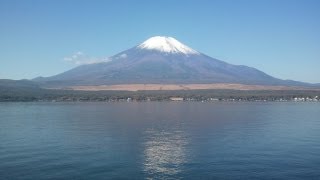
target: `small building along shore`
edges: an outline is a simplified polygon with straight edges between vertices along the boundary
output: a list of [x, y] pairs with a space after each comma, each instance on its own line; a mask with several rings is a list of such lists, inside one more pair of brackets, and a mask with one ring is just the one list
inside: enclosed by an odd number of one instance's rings
[[185, 99], [181, 97], [170, 97], [170, 100], [173, 101], [183, 101]]

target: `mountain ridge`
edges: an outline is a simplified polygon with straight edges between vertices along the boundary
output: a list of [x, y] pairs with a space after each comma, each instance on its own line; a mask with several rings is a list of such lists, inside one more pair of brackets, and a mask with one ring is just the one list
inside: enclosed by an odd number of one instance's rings
[[47, 84], [64, 86], [85, 85], [123, 84], [151, 83], [162, 84], [160, 83], [171, 84], [218, 83], [234, 83], [254, 85], [276, 85], [299, 86], [312, 86], [312, 84], [289, 80], [282, 80], [271, 76], [255, 68], [242, 65], [235, 65], [210, 57], [191, 48], [170, 37], [163, 37], [157, 36], [151, 38], [136, 46], [110, 57], [111, 61], [92, 64], [81, 65], [70, 70], [51, 77], [34, 79], [34, 81], [41, 82]]

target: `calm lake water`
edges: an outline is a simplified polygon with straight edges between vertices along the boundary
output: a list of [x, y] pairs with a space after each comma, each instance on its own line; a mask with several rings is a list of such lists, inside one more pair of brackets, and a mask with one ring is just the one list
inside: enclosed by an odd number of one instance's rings
[[168, 102], [136, 102], [122, 103], [0, 103], [0, 179], [320, 179], [320, 103], [273, 103], [269, 102], [257, 103], [252, 102], [244, 103], [232, 103]]

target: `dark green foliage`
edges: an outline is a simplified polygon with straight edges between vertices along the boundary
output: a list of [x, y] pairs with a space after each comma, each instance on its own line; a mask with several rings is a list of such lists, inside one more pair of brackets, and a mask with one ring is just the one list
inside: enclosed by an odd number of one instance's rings
[[130, 98], [136, 101], [159, 101], [170, 100], [170, 97], [182, 97], [186, 100], [198, 101], [209, 100], [212, 98], [222, 100], [252, 101], [261, 100], [273, 101], [280, 100], [291, 100], [296, 97], [311, 97], [320, 96], [320, 91], [249, 91], [227, 90], [196, 90], [164, 91], [139, 91], [135, 92], [125, 91], [84, 91], [62, 90], [53, 90], [37, 88], [33, 89], [6, 89], [0, 88], [0, 101], [70, 101], [124, 101]]
[[320, 91], [314, 90], [279, 90], [275, 91], [269, 90], [261, 91], [263, 90], [256, 91], [252, 90], [248, 91], [234, 90], [193, 90], [153, 91], [138, 91], [134, 92], [130, 91], [85, 91], [63, 90], [44, 89], [39, 87], [36, 83], [26, 80], [15, 81], [11, 80], [0, 80], [0, 101], [4, 102], [7, 101], [125, 101], [129, 99], [135, 101], [165, 101], [170, 100], [171, 97], [182, 97], [184, 100], [195, 101], [222, 100], [231, 101], [259, 101], [265, 100], [269, 101], [288, 100], [292, 100], [296, 97], [303, 98], [313, 98], [316, 96], [320, 97]]

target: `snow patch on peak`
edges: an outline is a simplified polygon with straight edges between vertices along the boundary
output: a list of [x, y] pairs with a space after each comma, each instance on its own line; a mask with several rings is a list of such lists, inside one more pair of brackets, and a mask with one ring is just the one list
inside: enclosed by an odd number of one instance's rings
[[142, 49], [157, 50], [162, 52], [171, 53], [180, 53], [188, 55], [189, 54], [200, 54], [200, 53], [183, 44], [177, 40], [171, 37], [157, 36], [156, 36], [148, 39], [138, 46], [138, 48]]

